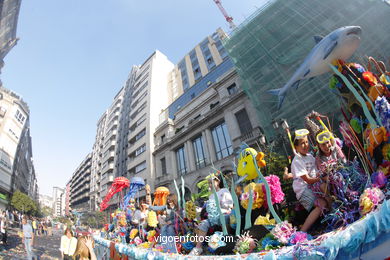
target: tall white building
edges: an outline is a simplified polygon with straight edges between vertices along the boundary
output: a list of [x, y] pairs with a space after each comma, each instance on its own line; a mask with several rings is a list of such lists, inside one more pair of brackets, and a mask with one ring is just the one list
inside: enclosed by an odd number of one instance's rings
[[[90, 211], [90, 197], [91, 163], [91, 154], [88, 154], [80, 164], [75, 171], [72, 176], [70, 183], [70, 205], [71, 209], [80, 212], [85, 212]], [[63, 192], [63, 201], [64, 209], [65, 211], [66, 192]]]
[[[135, 176], [142, 178], [153, 187], [153, 164], [152, 155], [154, 148], [154, 139], [153, 134], [156, 128], [159, 124], [159, 115], [162, 109], [166, 108], [169, 102], [168, 81], [168, 74], [173, 70], [174, 66], [165, 55], [158, 51], [156, 51], [148, 57], [142, 65], [133, 67], [124, 86], [114, 98], [112, 105], [104, 113], [98, 122], [97, 132], [92, 154], [91, 198], [96, 210], [102, 201], [115, 178], [121, 176], [127, 177], [130, 181]], [[115, 196], [111, 202], [113, 204], [118, 203]], [[141, 191], [140, 196], [145, 196], [144, 191]]]
[[62, 216], [63, 207], [65, 210], [65, 206], [66, 205], [62, 206], [63, 201], [65, 201], [65, 198], [63, 198], [62, 194], [65, 193], [65, 189], [64, 189], [57, 187], [53, 187], [53, 209], [53, 216], [55, 217]]
[[37, 193], [36, 176], [33, 164], [30, 132], [29, 127], [29, 110], [28, 106], [19, 95], [0, 86], [0, 207], [5, 208], [10, 197], [15, 190], [19, 190], [27, 194], [34, 199], [36, 199]]
[[42, 208], [43, 207], [47, 207], [52, 208], [53, 206], [53, 198], [47, 195], [39, 194], [39, 202]]

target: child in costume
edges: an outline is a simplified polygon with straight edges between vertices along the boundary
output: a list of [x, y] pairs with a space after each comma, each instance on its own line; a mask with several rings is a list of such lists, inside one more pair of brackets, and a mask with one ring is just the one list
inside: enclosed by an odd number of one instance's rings
[[322, 198], [316, 198], [310, 186], [320, 184], [322, 180], [316, 167], [315, 162], [315, 158], [309, 153], [310, 145], [309, 147], [308, 137], [309, 131], [305, 129], [296, 130], [293, 136], [293, 142], [296, 152], [296, 154], [292, 162], [291, 169], [294, 178], [293, 183], [293, 189], [298, 200], [306, 210], [310, 213], [301, 228], [302, 231], [307, 232], [314, 222], [320, 217], [323, 208], [327, 206], [326, 200]]
[[[221, 180], [215, 175], [213, 174], [208, 177], [209, 183], [209, 189], [212, 190], [212, 185], [214, 185], [215, 190], [217, 194], [221, 210], [226, 220], [227, 224], [229, 219], [229, 215], [233, 207], [233, 200], [231, 195], [228, 189], [224, 188], [221, 189], [220, 186]], [[198, 231], [197, 233], [198, 237], [198, 241], [195, 248], [191, 249], [190, 255], [199, 255], [203, 252], [202, 245], [201, 241], [205, 240], [200, 238], [203, 237], [207, 234], [208, 229], [212, 226], [210, 219], [204, 219], [198, 226]], [[208, 199], [207, 203], [215, 203], [215, 196], [213, 192]], [[217, 218], [218, 224], [219, 222], [219, 218]], [[210, 212], [208, 212], [208, 213], [210, 217]]]

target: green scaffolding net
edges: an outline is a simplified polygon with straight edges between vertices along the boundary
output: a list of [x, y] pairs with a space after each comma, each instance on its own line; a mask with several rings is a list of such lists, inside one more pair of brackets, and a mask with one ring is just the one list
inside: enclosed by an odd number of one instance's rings
[[277, 109], [278, 98], [269, 94], [267, 90], [281, 88], [289, 79], [315, 44], [313, 36], [318, 35], [326, 35], [330, 32], [342, 26], [355, 25], [362, 26], [362, 42], [356, 53], [350, 60], [365, 65], [367, 64], [366, 56], [372, 56], [379, 60], [389, 61], [390, 51], [390, 5], [379, 0], [274, 0], [269, 2], [250, 17], [231, 33], [230, 37], [223, 43], [234, 63], [242, 82], [241, 86], [250, 99], [257, 111], [258, 118], [265, 133], [269, 138], [275, 136], [275, 132], [272, 126], [272, 121], [283, 118], [287, 119], [291, 127], [303, 127], [303, 117], [313, 110], [328, 115], [335, 127], [340, 118], [340, 99], [339, 94], [329, 88], [330, 73], [317, 77], [310, 81], [303, 80], [298, 90], [293, 89], [288, 93], [280, 110]]

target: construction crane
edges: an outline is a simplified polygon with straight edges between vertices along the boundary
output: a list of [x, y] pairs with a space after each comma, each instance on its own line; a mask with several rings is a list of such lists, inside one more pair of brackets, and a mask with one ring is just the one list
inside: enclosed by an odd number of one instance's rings
[[233, 18], [232, 17], [228, 15], [226, 11], [222, 5], [221, 1], [219, 0], [213, 0], [218, 7], [222, 13], [226, 20], [229, 24], [230, 29], [235, 29], [236, 27], [236, 26], [233, 21]]

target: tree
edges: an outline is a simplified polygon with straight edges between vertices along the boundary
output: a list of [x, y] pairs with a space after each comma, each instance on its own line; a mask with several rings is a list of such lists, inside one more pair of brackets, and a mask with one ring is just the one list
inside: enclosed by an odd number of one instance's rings
[[51, 208], [47, 206], [43, 206], [45, 207], [41, 208], [41, 212], [44, 217], [46, 217], [52, 215], [52, 208]]
[[38, 207], [37, 206], [36, 202], [31, 199], [28, 195], [17, 190], [13, 195], [11, 201], [11, 206], [12, 206], [17, 210], [24, 213], [33, 214], [35, 215], [37, 212]]
[[81, 222], [83, 222], [82, 223], [94, 228], [101, 228], [106, 222], [104, 213], [99, 211], [94, 211], [96, 212], [92, 212], [85, 214], [85, 215]]

